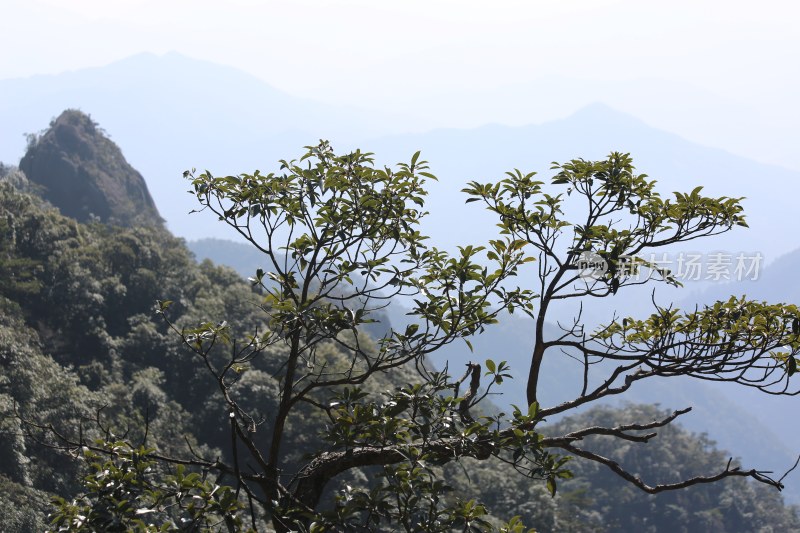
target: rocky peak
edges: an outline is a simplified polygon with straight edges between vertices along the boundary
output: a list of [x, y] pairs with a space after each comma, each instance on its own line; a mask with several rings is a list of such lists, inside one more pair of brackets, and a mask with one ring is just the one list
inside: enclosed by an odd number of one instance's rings
[[113, 143], [89, 116], [77, 110], [67, 110], [50, 123], [50, 127], [40, 136], [30, 136], [28, 150], [18, 165], [30, 181], [41, 186], [43, 197], [58, 208], [65, 215], [83, 222], [95, 217], [104, 222], [125, 226], [150, 225], [163, 225], [163, 220], [157, 210], [143, 178], [125, 159], [119, 147]]

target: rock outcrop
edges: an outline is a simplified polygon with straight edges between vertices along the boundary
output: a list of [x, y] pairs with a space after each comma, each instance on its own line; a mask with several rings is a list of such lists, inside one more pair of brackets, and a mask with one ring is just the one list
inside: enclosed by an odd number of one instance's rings
[[31, 138], [28, 150], [20, 162], [19, 167], [31, 182], [41, 187], [43, 197], [55, 206], [65, 215], [83, 222], [96, 218], [103, 222], [122, 226], [163, 225], [163, 220], [159, 214], [142, 176], [127, 162], [118, 146], [112, 142], [89, 116], [77, 110], [67, 110], [60, 115], [41, 136]]

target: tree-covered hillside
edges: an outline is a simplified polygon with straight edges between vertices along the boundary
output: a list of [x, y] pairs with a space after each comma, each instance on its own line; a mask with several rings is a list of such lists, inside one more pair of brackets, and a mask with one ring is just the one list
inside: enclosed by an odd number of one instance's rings
[[[264, 301], [269, 289], [207, 260], [198, 264], [183, 242], [169, 234], [160, 224], [115, 226], [94, 219], [81, 222], [65, 216], [41, 197], [21, 170], [0, 166], [0, 491], [2, 531], [45, 531], [55, 496], [63, 498], [60, 517], [83, 508], [99, 513], [100, 503], [114, 501], [119, 507], [90, 516], [109, 531], [125, 531], [138, 515], [155, 524], [194, 524], [188, 530], [242, 530], [251, 525], [250, 514], [262, 520], [264, 510], [249, 508], [244, 491], [239, 492], [241, 522], [196, 518], [192, 499], [150, 509], [131, 507], [131, 502], [147, 500], [147, 487], [166, 487], [182, 472], [176, 466], [157, 462], [144, 472], [108, 482], [125, 453], [92, 459], [85, 451], [93, 443], [124, 442], [150, 448], [157, 457], [213, 458], [221, 464], [236, 464], [243, 445], [231, 447], [231, 404], [218, 399], [219, 384], [208, 370], [226, 362], [231, 347], [220, 345], [193, 351], [170, 326], [183, 331], [225, 331], [237, 339], [269, 327]], [[566, 464], [576, 478], [560, 482], [552, 497], [536, 472], [519, 476], [516, 465], [489, 457], [425, 463], [422, 467], [443, 484], [428, 494], [452, 504], [475, 499], [485, 504], [487, 529], [519, 515], [523, 523], [542, 531], [788, 531], [800, 529], [797, 510], [784, 505], [777, 490], [740, 478], [649, 496], [622, 482], [607, 468], [573, 459]], [[381, 435], [388, 442], [402, 432], [427, 431], [422, 420], [433, 413], [406, 415], [401, 394], [421, 395], [417, 370], [411, 363], [371, 374], [359, 390], [333, 386], [351, 412], [327, 403], [331, 398], [312, 396], [297, 405], [285, 428], [284, 468], [289, 472], [306, 464], [308, 454], [335, 450], [336, 439], [376, 439], [390, 427], [392, 409], [398, 412], [396, 433]], [[624, 446], [595, 437], [594, 450], [619, 462], [644, 479], [664, 483], [724, 469], [728, 458], [707, 440], [676, 427], [658, 427], [658, 439]], [[237, 376], [224, 387], [251, 425], [252, 456], [269, 451], [271, 421], [279, 407], [287, 346], [277, 342], [230, 371]], [[634, 421], [665, 419], [671, 415], [651, 407], [630, 406], [622, 410], [599, 409], [536, 428], [546, 438], [593, 426], [614, 427]], [[388, 475], [376, 464], [346, 471], [326, 487], [319, 509], [341, 513]], [[338, 336], [321, 337], [313, 359], [304, 360], [308, 366], [346, 373], [352, 355]], [[186, 460], [186, 467], [201, 475], [186, 484], [185, 493], [194, 495], [202, 483], [237, 486], [232, 473], [215, 474]], [[481, 412], [456, 409], [460, 416], [441, 418], [439, 431], [466, 431], [473, 416], [498, 416], [495, 408], [483, 402]], [[357, 348], [369, 356], [381, 350], [379, 342], [362, 335]], [[67, 530], [79, 530], [80, 512], [59, 523]], [[130, 511], [130, 522], [100, 522]], [[383, 522], [375, 530], [398, 530], [405, 526]], [[241, 472], [254, 472], [254, 464], [242, 460]], [[218, 494], [233, 494], [220, 489], [202, 501], [217, 501]], [[169, 300], [169, 322], [158, 316]], [[427, 502], [415, 503], [413, 490], [406, 505], [420, 507]], [[443, 390], [430, 400], [448, 402]], [[64, 446], [65, 442], [87, 443], [87, 447]], [[420, 474], [398, 469], [397, 476]], [[352, 415], [351, 431], [343, 422]], [[480, 520], [469, 526], [481, 531]]]
[[[41, 508], [51, 495], [71, 496], [78, 490], [84, 465], [79, 459], [49, 447], [53, 436], [20, 422], [28, 419], [46, 427], [51, 424], [63, 431], [101, 437], [105, 428], [111, 433], [141, 440], [147, 419], [147, 441], [160, 449], [188, 451], [189, 446], [204, 446], [193, 437], [204, 410], [196, 406], [204, 399], [202, 377], [163, 325], [153, 319], [153, 302], [166, 291], [175, 299], [187, 321], [216, 312], [249, 313], [243, 301], [250, 290], [233, 272], [209, 264], [197, 265], [181, 243], [158, 227], [119, 228], [98, 224], [84, 225], [65, 217], [39, 199], [23, 193], [5, 181], [0, 184], [0, 268], [2, 283], [2, 388], [0, 396], [3, 405], [2, 468], [6, 483], [16, 489], [3, 492], [9, 497], [29, 491], [32, 509], [7, 502], [7, 523], [38, 523], [25, 530], [42, 531], [33, 509]], [[99, 418], [102, 427], [90, 422]], [[193, 406], [190, 413], [182, 406]]]

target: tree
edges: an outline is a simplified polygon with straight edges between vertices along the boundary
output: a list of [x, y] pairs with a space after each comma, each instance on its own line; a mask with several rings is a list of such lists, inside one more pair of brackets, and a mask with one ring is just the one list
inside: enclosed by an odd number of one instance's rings
[[[227, 418], [230, 443], [227, 457], [172, 457], [142, 450], [143, 457], [213, 472], [247, 503], [253, 529], [264, 519], [277, 531], [379, 530], [386, 525], [411, 531], [489, 530], [486, 507], [451, 492], [441, 477], [441, 465], [467, 459], [503, 461], [530, 478], [543, 480], [553, 495], [572, 455], [599, 463], [643, 491], [654, 493], [743, 476], [780, 489], [781, 483], [756, 470], [721, 464], [719, 472], [666, 483], [644, 481], [613, 460], [579, 445], [596, 434], [634, 442], [646, 442], [687, 409], [641, 423], [588, 427], [545, 437], [536, 426], [547, 417], [622, 392], [646, 377], [681, 375], [734, 382], [778, 394], [796, 393], [789, 387], [800, 345], [800, 312], [796, 307], [735, 299], [683, 313], [671, 307], [658, 307], [647, 319], [613, 318], [605, 327], [589, 332], [579, 317], [557, 338], [544, 338], [549, 306], [559, 300], [612, 296], [631, 286], [654, 282], [679, 283], [672, 274], [645, 260], [646, 251], [720, 233], [745, 224], [738, 198], [705, 198], [700, 189], [663, 200], [645, 175], [636, 175], [630, 156], [616, 153], [599, 162], [576, 160], [558, 166], [551, 185], [565, 192], [551, 195], [533, 175], [515, 171], [497, 183], [469, 183], [467, 202], [481, 201], [499, 217], [500, 237], [482, 245], [464, 245], [455, 256], [429, 246], [419, 228], [424, 216], [425, 180], [435, 179], [418, 155], [394, 168], [376, 168], [370, 153], [335, 154], [325, 141], [296, 161], [282, 161], [278, 173], [216, 177], [187, 171], [198, 201], [264, 254], [264, 266], [250, 279], [260, 295], [265, 324], [241, 339], [221, 316], [191, 327], [170, 321], [170, 300], [161, 301], [157, 309], [213, 379]], [[508, 414], [476, 408], [508, 374], [506, 362], [469, 363], [463, 377], [430, 368], [426, 356], [448, 343], [480, 333], [504, 311], [520, 310], [532, 317], [536, 331], [528, 382], [528, 405]], [[577, 398], [556, 406], [539, 406], [537, 387], [542, 359], [561, 349], [575, 350], [584, 362], [584, 388]], [[270, 358], [278, 397], [273, 408], [256, 416], [251, 407], [260, 394], [240, 387], [258, 358]], [[365, 332], [384, 307], [400, 296], [413, 302], [409, 325], [374, 341]], [[64, 443], [113, 456], [120, 443], [71, 442]], [[292, 422], [318, 420], [323, 446], [314, 436], [296, 432]], [[580, 225], [567, 221], [565, 203], [581, 201]], [[408, 384], [383, 392], [383, 376], [390, 372]], [[358, 484], [333, 485], [360, 472], [371, 474]], [[531, 288], [512, 286], [512, 279], [535, 278]], [[524, 530], [514, 517], [503, 530]], [[602, 267], [587, 274], [587, 257]], [[596, 369], [609, 371], [598, 381], [593, 375]]]
[[183, 465], [178, 465], [175, 473], [161, 472], [161, 476], [154, 476], [149, 472], [160, 467], [152, 456], [153, 451], [142, 447], [134, 449], [126, 442], [110, 443], [111, 454], [98, 455], [89, 450], [85, 450], [85, 458], [90, 462], [92, 474], [86, 477], [87, 493], [79, 502], [70, 502], [56, 497], [57, 513], [51, 524], [59, 531], [86, 532], [139, 531], [143, 532], [172, 531], [205, 531], [222, 526], [231, 531], [242, 529], [242, 519], [237, 513], [240, 507], [236, 496], [229, 487], [219, 487], [195, 473], [187, 472]]

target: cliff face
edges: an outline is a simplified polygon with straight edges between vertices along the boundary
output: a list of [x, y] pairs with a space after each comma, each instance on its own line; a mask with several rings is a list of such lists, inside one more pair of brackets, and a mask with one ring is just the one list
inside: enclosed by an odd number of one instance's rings
[[95, 216], [104, 222], [123, 226], [162, 225], [163, 221], [154, 203], [141, 174], [128, 164], [118, 146], [109, 139], [88, 116], [78, 110], [67, 110], [51, 123], [50, 128], [30, 145], [19, 166], [30, 181], [42, 187], [42, 196], [58, 208], [65, 215], [84, 222]]

